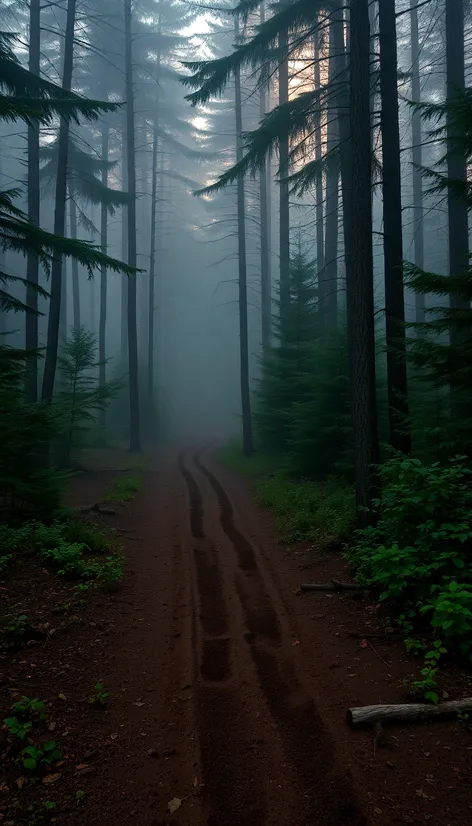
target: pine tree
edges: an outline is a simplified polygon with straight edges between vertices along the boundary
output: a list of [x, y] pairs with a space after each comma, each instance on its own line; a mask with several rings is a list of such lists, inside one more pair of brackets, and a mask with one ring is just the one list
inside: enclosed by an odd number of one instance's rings
[[101, 363], [97, 359], [97, 341], [95, 335], [83, 328], [73, 328], [71, 335], [66, 341], [62, 352], [58, 358], [60, 379], [59, 388], [55, 401], [55, 407], [61, 423], [61, 438], [57, 447], [60, 463], [66, 467], [70, 467], [74, 451], [83, 445], [83, 434], [89, 431], [120, 389], [121, 381], [99, 383], [95, 374]]
[[256, 416], [259, 446], [264, 450], [275, 452], [283, 451], [288, 444], [292, 425], [292, 407], [303, 398], [306, 391], [314, 341], [319, 334], [318, 321], [316, 267], [299, 245], [298, 251], [292, 255], [289, 273], [289, 291], [288, 300], [278, 299], [279, 313], [273, 318], [274, 343], [264, 350]]
[[[472, 398], [472, 268], [469, 264], [466, 270], [457, 258], [458, 271], [445, 275], [426, 272], [414, 265], [408, 265], [406, 269], [410, 285], [422, 295], [430, 294], [438, 300], [450, 296], [449, 307], [442, 304], [428, 308], [426, 320], [414, 326], [418, 335], [410, 342], [410, 359], [419, 370], [422, 380], [443, 392], [451, 389], [451, 400], [442, 397], [441, 433], [436, 435], [448, 453], [460, 451], [470, 453], [472, 449], [472, 420], [470, 413]], [[421, 104], [420, 111], [427, 121], [434, 120], [440, 122], [430, 133], [436, 138], [442, 138], [453, 158], [462, 158], [466, 167], [472, 159], [472, 89], [459, 90], [443, 104]], [[434, 168], [423, 170], [433, 192], [448, 192], [449, 202], [457, 201], [461, 211], [468, 212], [472, 206], [472, 183], [461, 175], [458, 179], [450, 178], [448, 174]], [[437, 166], [445, 166], [442, 158]]]

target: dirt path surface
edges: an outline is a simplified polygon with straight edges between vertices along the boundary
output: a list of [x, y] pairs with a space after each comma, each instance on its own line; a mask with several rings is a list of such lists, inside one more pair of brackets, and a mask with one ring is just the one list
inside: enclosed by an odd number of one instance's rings
[[[144, 489], [119, 520], [128, 531], [131, 561], [130, 583], [118, 599], [127, 621], [116, 628], [116, 638], [108, 642], [101, 673], [112, 698], [119, 694], [119, 702], [111, 702], [106, 724], [117, 736], [112, 753], [104, 752], [108, 772], [100, 769], [101, 790], [95, 776], [93, 795], [107, 795], [106, 813], [100, 805], [99, 823], [166, 824], [170, 822], [216, 826], [253, 826], [258, 823], [277, 826], [332, 826], [365, 823], [350, 778], [319, 715], [294, 644], [296, 639], [288, 616], [257, 543], [247, 537], [245, 525], [220, 478], [209, 450], [176, 452], [170, 449], [160, 456], [157, 473], [149, 474]], [[183, 803], [172, 817], [168, 811], [168, 803], [175, 798]], [[81, 500], [90, 502], [91, 492], [86, 484]], [[77, 811], [76, 822], [95, 822]], [[125, 717], [121, 698], [127, 700]], [[118, 747], [125, 742], [126, 756]]]
[[[57, 803], [55, 822], [69, 826], [169, 826], [321, 826], [424, 823], [458, 826], [472, 820], [470, 773], [472, 742], [469, 730], [445, 724], [392, 730], [385, 743], [374, 743], [372, 732], [350, 732], [344, 720], [348, 705], [398, 701], [403, 647], [361, 644], [345, 632], [363, 626], [367, 632], [375, 607], [359, 603], [349, 595], [300, 596], [296, 591], [302, 576], [297, 558], [277, 546], [271, 516], [255, 507], [248, 484], [217, 464], [210, 449], [162, 450], [135, 500], [104, 520], [117, 529], [125, 544], [128, 570], [122, 588], [114, 595], [100, 595], [69, 634], [54, 636], [54, 645], [24, 650], [15, 660], [14, 690], [38, 696], [48, 700], [56, 738], [64, 758], [57, 784], [44, 792]], [[72, 493], [76, 505], [98, 501], [115, 472], [85, 474], [74, 482]], [[91, 712], [87, 705], [91, 686], [101, 679], [111, 697], [108, 709]], [[339, 558], [317, 560], [320, 581], [336, 574], [345, 579], [344, 562]], [[85, 800], [76, 806], [76, 790], [84, 790]], [[45, 821], [5, 820], [9, 824]]]

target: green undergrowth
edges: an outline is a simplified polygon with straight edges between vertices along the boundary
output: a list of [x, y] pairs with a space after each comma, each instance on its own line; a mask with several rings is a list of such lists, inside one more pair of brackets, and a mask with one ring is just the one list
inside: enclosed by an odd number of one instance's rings
[[219, 455], [220, 461], [233, 470], [253, 477], [258, 503], [273, 511], [276, 517], [278, 530], [284, 542], [289, 543], [310, 541], [321, 547], [334, 546], [346, 541], [353, 532], [355, 520], [355, 509], [353, 489], [341, 479], [334, 478], [321, 482], [293, 478], [289, 472], [284, 458], [255, 453], [252, 457], [245, 457], [237, 444], [231, 444], [220, 451]]
[[75, 580], [92, 580], [111, 588], [117, 585], [123, 575], [123, 552], [112, 532], [73, 516], [48, 525], [35, 521], [28, 522], [19, 529], [0, 524], [0, 573], [6, 569], [8, 564], [17, 555], [31, 553], [37, 554], [42, 562], [54, 569], [59, 576]]
[[374, 526], [358, 532], [357, 541], [347, 555], [360, 581], [378, 590], [380, 601], [385, 603], [409, 639], [414, 638], [416, 633], [431, 630], [449, 652], [456, 652], [472, 662], [472, 471], [463, 457], [456, 457], [444, 465], [438, 463], [426, 464], [417, 459], [392, 459], [381, 466], [382, 497], [376, 501]]
[[136, 494], [141, 488], [141, 479], [137, 476], [129, 476], [118, 480], [114, 483], [106, 495], [105, 501], [109, 503], [122, 504], [133, 500]]

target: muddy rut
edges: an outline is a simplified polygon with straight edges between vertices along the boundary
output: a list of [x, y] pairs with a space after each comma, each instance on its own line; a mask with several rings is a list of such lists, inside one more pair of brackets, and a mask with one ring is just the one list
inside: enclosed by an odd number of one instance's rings
[[192, 631], [191, 649], [194, 673], [194, 722], [203, 782], [201, 822], [212, 826], [251, 826], [258, 823], [282, 826], [332, 826], [364, 823], [349, 777], [338, 761], [329, 735], [305, 684], [302, 670], [294, 655], [296, 644], [289, 622], [260, 550], [246, 535], [242, 521], [220, 479], [209, 450], [181, 452], [178, 465], [187, 493], [185, 548], [191, 575]]

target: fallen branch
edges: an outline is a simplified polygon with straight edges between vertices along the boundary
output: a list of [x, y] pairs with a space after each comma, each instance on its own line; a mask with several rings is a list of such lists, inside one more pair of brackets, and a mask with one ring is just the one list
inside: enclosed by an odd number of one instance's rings
[[418, 704], [376, 705], [347, 709], [347, 721], [353, 728], [376, 723], [392, 723], [396, 722], [419, 723], [431, 720], [453, 717], [459, 712], [472, 712], [472, 698], [446, 702], [436, 705]]
[[115, 515], [115, 510], [99, 503], [94, 503], [94, 504], [83, 506], [78, 507], [76, 510], [80, 513], [98, 513], [104, 515]]
[[[351, 638], [364, 639], [368, 640], [371, 639], [400, 641], [405, 639], [405, 633], [393, 631], [394, 632], [381, 632], [371, 633], [350, 631], [347, 635]], [[434, 635], [432, 631], [430, 632], [426, 632], [421, 634], [415, 633], [415, 638], [421, 639], [423, 638], [427, 639]]]
[[371, 589], [369, 587], [360, 585], [355, 583], [345, 583], [337, 580], [333, 580], [329, 583], [322, 583], [318, 584], [314, 583], [307, 583], [300, 586], [302, 591], [345, 591], [367, 591]]

